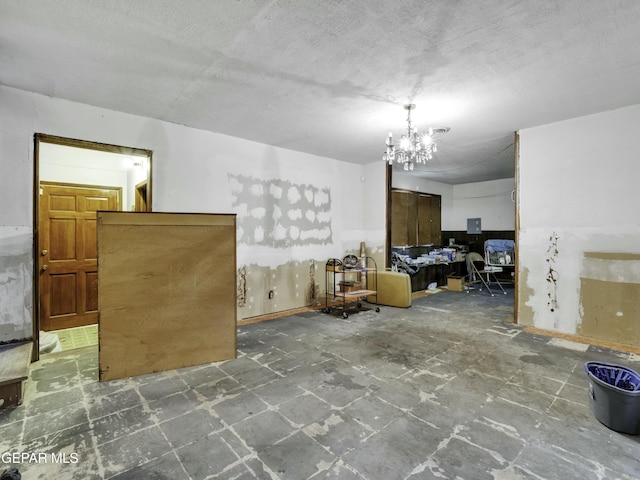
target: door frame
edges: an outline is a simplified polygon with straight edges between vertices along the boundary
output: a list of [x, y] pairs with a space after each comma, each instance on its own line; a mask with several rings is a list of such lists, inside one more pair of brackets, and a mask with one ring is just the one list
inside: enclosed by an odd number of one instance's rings
[[39, 269], [39, 191], [40, 177], [39, 173], [40, 157], [40, 143], [47, 143], [65, 146], [132, 156], [146, 157], [145, 163], [147, 179], [147, 212], [152, 211], [152, 150], [107, 144], [90, 141], [69, 138], [40, 133], [34, 133], [34, 157], [33, 196], [32, 200], [33, 212], [33, 267], [32, 276], [33, 280], [32, 299], [32, 312], [33, 338], [32, 361], [39, 361], [40, 304], [39, 306], [40, 292]]

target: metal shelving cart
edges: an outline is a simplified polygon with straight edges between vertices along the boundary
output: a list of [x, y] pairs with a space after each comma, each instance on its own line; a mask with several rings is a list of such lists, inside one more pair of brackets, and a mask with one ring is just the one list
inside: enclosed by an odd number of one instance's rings
[[[368, 296], [374, 295], [378, 292], [369, 287], [373, 284], [377, 285], [377, 266], [375, 260], [370, 257], [362, 257], [358, 258], [353, 255], [348, 255], [343, 260], [331, 258], [327, 261], [325, 273], [326, 291], [325, 313], [330, 313], [334, 310], [341, 310], [343, 319], [348, 319], [348, 310], [359, 311], [362, 307], [362, 299]], [[380, 312], [376, 296], [375, 311]]]

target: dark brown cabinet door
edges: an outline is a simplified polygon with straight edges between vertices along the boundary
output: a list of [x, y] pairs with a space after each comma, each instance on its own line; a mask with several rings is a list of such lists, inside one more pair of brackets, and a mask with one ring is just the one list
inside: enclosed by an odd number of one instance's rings
[[118, 210], [120, 193], [119, 189], [107, 189], [60, 185], [41, 184], [39, 214], [39, 227], [40, 311], [40, 328], [44, 330], [54, 330], [98, 323], [98, 294], [96, 232], [96, 210]]
[[417, 194], [417, 211], [418, 245], [433, 244], [438, 246], [441, 242], [441, 203], [440, 205], [441, 196], [433, 195]]
[[403, 191], [392, 191], [392, 233], [391, 238], [392, 246], [399, 246], [414, 245], [417, 238], [415, 229], [416, 221], [416, 198], [411, 192]]
[[437, 245], [441, 244], [441, 197], [437, 195], [426, 194], [402, 190], [392, 190], [392, 200], [391, 242], [392, 246], [407, 246], [431, 244]]

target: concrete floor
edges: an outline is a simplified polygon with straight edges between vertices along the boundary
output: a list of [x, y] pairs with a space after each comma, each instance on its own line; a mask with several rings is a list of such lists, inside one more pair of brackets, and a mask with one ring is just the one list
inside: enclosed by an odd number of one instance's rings
[[[612, 361], [640, 371], [640, 359], [634, 355], [530, 334], [505, 321], [513, 314], [513, 293], [491, 297], [484, 292], [458, 293], [446, 291], [416, 300], [410, 309], [385, 308], [352, 314], [349, 318], [313, 312], [240, 327], [238, 337], [239, 359], [104, 383], [97, 383], [97, 347], [48, 355], [32, 366], [24, 406], [0, 413], [0, 450], [4, 466], [17, 466], [25, 479], [245, 479], [493, 479], [635, 479], [640, 477], [640, 438], [611, 431], [596, 420], [588, 406], [588, 382], [582, 366], [586, 360]], [[7, 452], [35, 454], [23, 464], [6, 465]]]

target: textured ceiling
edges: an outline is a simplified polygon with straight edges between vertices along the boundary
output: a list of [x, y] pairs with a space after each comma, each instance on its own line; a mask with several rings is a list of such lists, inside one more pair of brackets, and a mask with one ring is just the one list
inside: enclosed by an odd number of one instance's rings
[[511, 177], [514, 173], [513, 131], [640, 102], [640, 2], [636, 0], [462, 0], [458, 1], [394, 0], [275, 0], [271, 1], [229, 0], [0, 0], [0, 83], [24, 90], [236, 136], [276, 146], [364, 164], [382, 160], [385, 136], [390, 130], [397, 136], [406, 128], [404, 103], [415, 102], [414, 123], [419, 127], [451, 127], [451, 131], [440, 138], [437, 156], [415, 174], [437, 181], [455, 184]]

